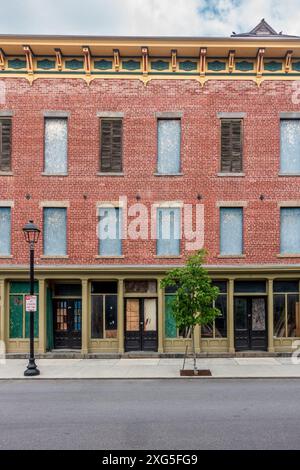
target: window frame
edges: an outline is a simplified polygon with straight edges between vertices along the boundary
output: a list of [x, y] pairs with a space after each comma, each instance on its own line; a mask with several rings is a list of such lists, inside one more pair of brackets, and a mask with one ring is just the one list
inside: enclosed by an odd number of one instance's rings
[[[61, 116], [57, 115], [57, 116], [53, 114], [54, 115], [48, 115], [43, 118], [44, 119], [43, 150], [43, 168], [42, 175], [47, 176], [68, 176], [69, 170], [69, 118], [67, 115]], [[51, 120], [58, 120], [65, 121], [66, 123], [66, 134], [67, 132], [66, 139], [66, 171], [57, 173], [49, 172], [46, 168], [46, 122]]]
[[298, 210], [299, 212], [299, 223], [300, 221], [300, 206], [291, 206], [293, 205], [288, 206], [284, 205], [285, 206], [280, 206], [279, 211], [279, 256], [286, 257], [293, 256], [291, 257], [296, 256], [294, 257], [300, 256], [300, 245], [299, 247], [299, 251], [295, 252], [291, 251], [287, 251], [283, 252], [282, 249], [282, 233], [283, 229], [282, 218], [283, 211], [288, 210]]
[[[273, 288], [273, 305], [274, 303], [273, 310], [273, 324], [274, 338], [277, 340], [293, 338], [294, 339], [299, 337], [297, 336], [296, 335], [297, 331], [296, 330], [296, 324], [295, 327], [295, 336], [288, 336], [288, 297], [289, 295], [294, 296], [298, 296], [298, 300], [299, 308], [300, 310], [300, 285], [298, 280], [298, 290], [296, 291], [286, 291], [278, 292], [280, 291], [275, 292]], [[284, 297], [284, 335], [282, 336], [275, 336], [275, 300], [276, 296], [280, 296]], [[287, 281], [290, 279], [283, 279], [281, 280]], [[296, 310], [295, 315], [297, 315], [297, 311]], [[295, 321], [296, 323], [296, 319], [295, 317]], [[279, 282], [279, 279], [275, 279], [278, 280]]]
[[281, 127], [282, 122], [287, 121], [298, 121], [300, 127], [300, 114], [299, 117], [280, 117], [279, 124], [279, 175], [282, 176], [300, 176], [300, 160], [299, 163], [299, 168], [297, 172], [285, 171], [282, 169], [283, 158], [282, 147], [282, 125]]
[[[123, 230], [123, 207], [118, 205], [100, 204], [101, 205], [97, 205], [97, 221], [98, 231], [97, 229], [98, 235], [98, 252], [97, 257], [100, 258], [122, 258], [123, 256], [123, 240], [122, 236]], [[119, 233], [120, 253], [116, 254], [102, 254], [101, 251], [101, 247], [102, 241], [100, 237], [100, 213], [101, 209], [106, 210], [112, 209], [117, 210], [118, 215], [119, 227]]]
[[[114, 116], [110, 117], [100, 116], [99, 119], [99, 155], [98, 170], [99, 174], [105, 176], [116, 175], [123, 174], [124, 166], [124, 118], [122, 117]], [[108, 171], [103, 170], [102, 165], [102, 122], [105, 121], [120, 121], [121, 123], [121, 141], [120, 164], [120, 169], [117, 171], [112, 170], [112, 168]]]
[[[182, 221], [182, 207], [181, 205], [171, 206], [173, 205], [168, 206], [164, 205], [159, 205], [157, 206], [156, 207], [156, 216], [155, 214], [156, 220], [156, 257], [161, 258], [172, 258], [172, 257], [176, 258], [181, 257], [182, 249], [182, 225], [181, 227]], [[179, 221], [179, 227], [178, 233], [179, 231], [178, 248], [178, 253], [169, 253], [171, 252], [160, 254], [158, 252], [158, 244], [160, 239], [159, 236], [159, 211], [162, 210], [175, 210], [179, 211], [179, 217], [178, 215]], [[174, 224], [174, 230], [175, 228], [175, 222]]]
[[[156, 170], [155, 174], [159, 176], [178, 176], [182, 175], [182, 140], [183, 136], [182, 129], [182, 118], [180, 117], [157, 117], [156, 120], [156, 155], [157, 153], [156, 162]], [[163, 173], [159, 171], [159, 122], [162, 121], [179, 121], [179, 128], [180, 132], [179, 141], [179, 160], [178, 171], [170, 173], [171, 172], [165, 173]]]
[[[46, 205], [42, 207], [43, 221], [43, 240], [42, 247], [43, 253], [42, 257], [49, 258], [67, 258], [68, 256], [69, 243], [68, 242], [68, 221], [69, 215], [68, 211], [69, 207], [65, 206], [50, 206]], [[46, 209], [64, 210], [65, 212], [65, 230], [66, 234], [65, 245], [66, 249], [65, 250], [65, 254], [51, 254], [45, 253], [45, 232], [46, 234], [45, 227], [45, 210], [48, 210]]]
[[5, 209], [9, 211], [9, 252], [7, 253], [1, 253], [0, 251], [0, 258], [10, 258], [12, 255], [12, 206], [10, 205], [0, 205], [0, 211], [3, 209]]
[[[243, 174], [244, 170], [244, 118], [242, 117], [231, 117], [227, 116], [229, 117], [221, 117], [219, 118], [220, 122], [220, 131], [219, 135], [220, 137], [219, 146], [220, 150], [219, 167], [219, 174], [224, 175], [228, 174], [233, 175], [238, 175]], [[223, 123], [227, 121], [231, 123], [231, 122], [235, 121], [236, 122], [240, 122], [240, 143], [241, 141], [240, 149], [241, 169], [238, 171], [231, 171], [233, 170], [227, 171], [223, 170], [222, 167], [223, 158], [222, 151], [222, 137], [223, 139], [222, 127]]]
[[12, 165], [13, 145], [13, 120], [11, 115], [6, 115], [8, 116], [0, 116], [1, 129], [0, 136], [0, 162], [2, 159], [2, 144], [3, 146], [2, 137], [2, 121], [9, 121], [10, 123], [10, 145], [9, 164], [9, 169], [5, 170], [1, 170], [1, 162], [0, 165], [0, 176], [3, 175], [8, 174], [12, 174]]
[[[244, 228], [245, 220], [245, 207], [243, 206], [223, 206], [223, 205], [219, 207], [219, 256], [222, 257], [243, 257], [244, 255], [245, 246], [244, 241], [244, 232], [245, 226]], [[222, 253], [221, 247], [222, 237], [222, 222], [221, 213], [223, 209], [227, 210], [238, 209], [240, 210], [242, 215], [241, 226], [242, 230], [241, 239], [241, 252], [239, 253]]]
[[[118, 339], [118, 296], [118, 292], [116, 293], [93, 293], [91, 288], [90, 290], [90, 310], [91, 314], [90, 327], [90, 339], [93, 341], [114, 340], [117, 341]], [[106, 334], [106, 297], [108, 296], [113, 296], [116, 300], [116, 329], [111, 331], [116, 331], [116, 337], [107, 337]], [[97, 337], [93, 336], [92, 326], [93, 324], [92, 320], [93, 310], [93, 297], [97, 297], [101, 296], [102, 298], [102, 337]]]

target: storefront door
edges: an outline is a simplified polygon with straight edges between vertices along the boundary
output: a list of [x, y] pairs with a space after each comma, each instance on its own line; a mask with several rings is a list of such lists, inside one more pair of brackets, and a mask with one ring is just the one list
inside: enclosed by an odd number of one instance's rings
[[157, 351], [157, 300], [152, 298], [127, 298], [125, 301], [125, 351]]
[[82, 303], [81, 299], [63, 300], [54, 299], [53, 303], [54, 331], [54, 349], [81, 349], [81, 335]]
[[234, 307], [235, 327], [235, 347], [236, 351], [251, 350], [267, 350], [267, 320], [266, 297], [244, 297], [235, 297]]

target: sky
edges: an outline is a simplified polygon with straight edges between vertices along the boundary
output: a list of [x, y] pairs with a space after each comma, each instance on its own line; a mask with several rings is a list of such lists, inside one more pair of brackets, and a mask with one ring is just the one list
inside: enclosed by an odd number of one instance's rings
[[0, 0], [0, 34], [42, 34], [95, 35], [176, 36], [228, 36], [233, 32], [249, 32], [263, 17], [276, 30], [289, 34], [300, 35], [300, 0], [145, 0]]

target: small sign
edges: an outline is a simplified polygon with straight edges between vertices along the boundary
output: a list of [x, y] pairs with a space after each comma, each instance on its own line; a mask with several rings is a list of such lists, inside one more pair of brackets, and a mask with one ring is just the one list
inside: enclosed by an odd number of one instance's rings
[[37, 310], [37, 296], [35, 295], [27, 295], [26, 297], [25, 295], [26, 307], [26, 311], [29, 312], [36, 312]]

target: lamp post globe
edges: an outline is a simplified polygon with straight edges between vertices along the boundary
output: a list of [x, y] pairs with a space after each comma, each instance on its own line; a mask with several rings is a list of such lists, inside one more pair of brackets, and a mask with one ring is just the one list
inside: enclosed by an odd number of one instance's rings
[[[39, 239], [40, 231], [31, 219], [23, 228], [23, 233], [26, 241], [29, 245], [30, 253], [30, 296], [34, 296], [34, 248]], [[34, 350], [34, 314], [35, 312], [30, 309], [30, 352], [29, 361], [27, 367], [24, 373], [24, 376], [36, 376], [40, 374], [40, 372], [36, 365], [35, 361]]]

